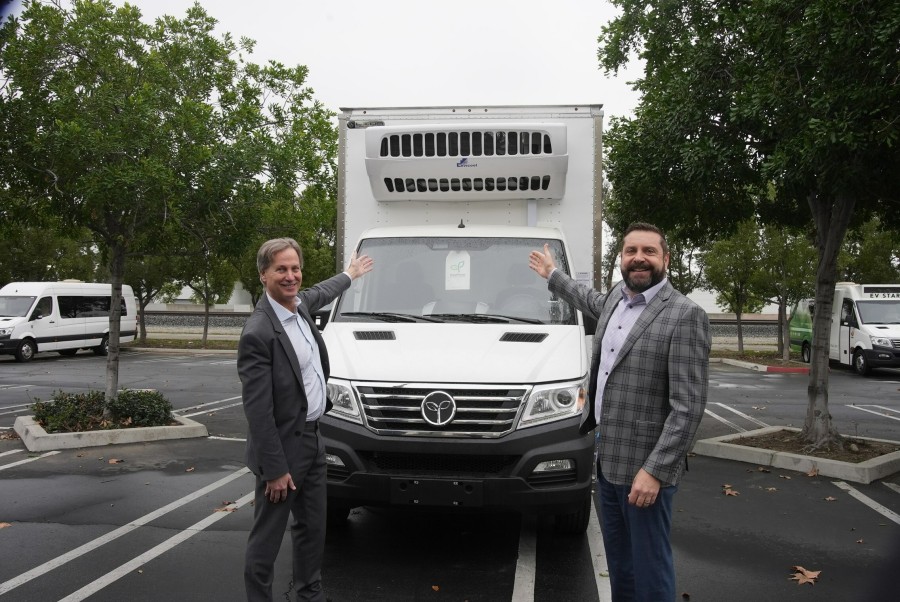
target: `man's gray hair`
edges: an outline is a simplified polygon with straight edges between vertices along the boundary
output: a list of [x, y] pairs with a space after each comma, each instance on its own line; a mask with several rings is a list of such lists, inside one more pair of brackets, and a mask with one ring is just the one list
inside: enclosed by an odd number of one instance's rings
[[258, 273], [263, 274], [272, 263], [276, 254], [290, 248], [296, 250], [302, 269], [303, 263], [303, 257], [302, 250], [297, 242], [291, 238], [278, 238], [269, 240], [262, 244], [257, 254], [257, 263]]

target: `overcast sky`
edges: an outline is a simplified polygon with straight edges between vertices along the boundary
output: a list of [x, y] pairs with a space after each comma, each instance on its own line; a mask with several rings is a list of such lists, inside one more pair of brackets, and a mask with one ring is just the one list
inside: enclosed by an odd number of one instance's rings
[[[617, 13], [609, 2], [586, 0], [478, 0], [466, 2], [437, 2], [433, 0], [343, 0], [335, 2], [302, 0], [204, 0], [200, 3], [219, 23], [219, 32], [256, 39], [258, 45], [250, 60], [260, 63], [274, 58], [288, 65], [305, 64], [309, 69], [309, 83], [318, 99], [334, 112], [343, 107], [530, 104], [603, 104], [606, 117], [631, 115], [639, 98], [627, 83], [640, 75], [640, 66], [607, 78], [599, 68], [596, 56], [601, 28]], [[165, 13], [182, 17], [193, 0], [133, 0], [148, 21]]]

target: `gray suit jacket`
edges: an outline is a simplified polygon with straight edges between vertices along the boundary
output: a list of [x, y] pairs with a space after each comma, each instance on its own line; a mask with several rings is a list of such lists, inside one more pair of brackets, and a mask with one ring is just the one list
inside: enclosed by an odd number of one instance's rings
[[560, 270], [555, 270], [548, 281], [550, 290], [598, 320], [593, 342], [593, 355], [588, 396], [582, 416], [581, 432], [585, 433], [598, 426], [600, 434], [598, 462], [605, 478], [616, 485], [630, 485], [641, 467], [666, 485], [676, 485], [684, 469], [684, 460], [692, 445], [706, 406], [708, 387], [708, 361], [711, 342], [708, 316], [699, 306], [677, 291], [667, 282], [644, 309], [619, 352], [605, 386], [600, 418], [595, 417], [595, 396], [602, 338], [616, 304], [622, 298], [619, 285], [605, 295], [578, 283]]
[[[299, 460], [301, 436], [306, 422], [308, 406], [299, 362], [290, 340], [275, 313], [267, 296], [263, 295], [244, 327], [239, 341], [237, 366], [242, 385], [243, 406], [248, 423], [248, 434], [246, 450], [246, 463], [249, 469], [264, 480], [271, 480], [292, 471], [294, 464]], [[302, 302], [298, 309], [301, 315], [309, 324], [318, 346], [325, 379], [329, 377], [329, 362], [325, 345], [310, 314], [326, 305], [350, 286], [351, 278], [342, 273], [298, 293]], [[331, 407], [331, 403], [326, 401], [326, 413]]]

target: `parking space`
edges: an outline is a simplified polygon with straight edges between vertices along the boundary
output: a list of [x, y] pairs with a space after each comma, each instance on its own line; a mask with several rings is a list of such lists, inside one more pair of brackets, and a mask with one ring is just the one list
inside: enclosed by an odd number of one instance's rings
[[[178, 413], [206, 424], [210, 438], [67, 450], [49, 454], [29, 454], [17, 440], [0, 440], [0, 525], [0, 600], [243, 600], [242, 557], [252, 510], [248, 497], [254, 481], [242, 464], [244, 426], [233, 354], [123, 354], [120, 376], [121, 387], [157, 387], [172, 401]], [[883, 576], [895, 542], [900, 540], [900, 474], [866, 486], [713, 458], [694, 457], [677, 496], [673, 531], [679, 590], [694, 600], [878, 600], [867, 595]], [[330, 600], [352, 600], [605, 600], [608, 590], [596, 531], [585, 537], [562, 537], [549, 523], [512, 513], [462, 515], [442, 512], [416, 514], [392, 509], [362, 508], [353, 512], [347, 528], [329, 532], [324, 571]], [[708, 412], [700, 428], [704, 438], [772, 425], [801, 425], [806, 410], [804, 375], [757, 373], [713, 363]], [[24, 365], [0, 363], [0, 427], [9, 427], [30, 400], [57, 389], [102, 388], [105, 359], [83, 354]], [[833, 371], [831, 405], [839, 430], [897, 440], [899, 431], [894, 415], [900, 410], [900, 374], [883, 373], [865, 380], [843, 371]], [[822, 571], [816, 585], [801, 586], [789, 579], [792, 565]], [[286, 591], [291, 569], [287, 547], [279, 557], [277, 586]], [[725, 484], [739, 495], [724, 495]]]

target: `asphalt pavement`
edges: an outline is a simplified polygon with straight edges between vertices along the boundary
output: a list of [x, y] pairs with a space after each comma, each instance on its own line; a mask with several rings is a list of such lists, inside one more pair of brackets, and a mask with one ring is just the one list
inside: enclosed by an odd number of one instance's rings
[[[122, 386], [160, 388], [170, 398], [178, 414], [206, 424], [210, 437], [30, 454], [15, 438], [0, 441], [0, 600], [243, 600], [241, 563], [252, 511], [248, 497], [253, 481], [242, 464], [244, 425], [233, 353], [129, 352], [123, 355]], [[695, 456], [676, 496], [673, 532], [679, 595], [689, 601], [753, 600], [879, 601], [896, 599], [896, 576], [900, 563], [900, 473], [865, 485], [732, 460]], [[329, 531], [324, 572], [329, 599], [335, 602], [379, 600], [592, 601], [609, 599], [602, 547], [597, 549], [596, 516], [586, 537], [562, 536], [542, 519], [510, 513], [491, 514], [418, 513], [382, 508], [355, 509], [345, 529]], [[718, 363], [712, 365], [709, 410], [701, 425], [701, 439], [755, 429], [762, 425], [798, 426], [805, 415], [806, 376], [795, 374], [770, 374]], [[49, 354], [26, 365], [0, 358], [0, 428], [8, 427], [35, 397], [47, 398], [54, 389], [102, 388], [104, 359], [83, 353], [71, 359]], [[836, 369], [831, 376], [830, 407], [838, 428], [852, 434], [900, 440], [900, 371], [882, 371], [867, 379]], [[286, 545], [277, 563], [281, 590], [289, 582], [290, 562]], [[814, 584], [792, 581], [796, 565], [819, 573]]]

